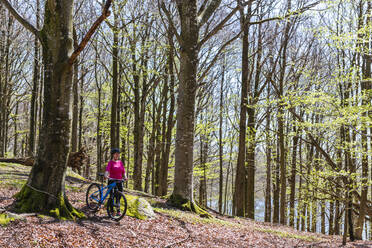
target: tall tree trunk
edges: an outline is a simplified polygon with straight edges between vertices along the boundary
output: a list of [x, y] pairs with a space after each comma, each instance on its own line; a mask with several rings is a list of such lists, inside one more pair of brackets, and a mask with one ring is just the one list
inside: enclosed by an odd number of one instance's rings
[[[96, 180], [99, 182], [100, 178], [99, 174], [102, 173], [102, 143], [101, 122], [101, 105], [102, 91], [102, 87], [101, 82], [98, 81], [97, 64], [95, 64], [94, 69], [96, 86], [97, 88], [98, 99], [97, 110], [97, 125], [96, 130], [97, 142], [96, 147], [97, 145], [97, 160], [96, 164], [97, 164], [96, 176]], [[98, 53], [96, 53], [96, 62], [98, 58]]]
[[[5, 28], [2, 28], [0, 32], [1, 33], [0, 40], [0, 95], [3, 95], [3, 90], [5, 82], [4, 80], [5, 68], [4, 70], [5, 52], [5, 36], [6, 38], [5, 32]], [[4, 157], [3, 144], [3, 128], [4, 130], [3, 123], [3, 111], [5, 111], [3, 97], [0, 97], [0, 157]], [[5, 17], [5, 10], [1, 4], [0, 6], [0, 15], [1, 17]], [[0, 18], [0, 25], [1, 27], [5, 26], [5, 18]]]
[[238, 155], [237, 162], [237, 169], [235, 183], [234, 205], [235, 211], [236, 216], [245, 216], [246, 188], [246, 170], [245, 166], [246, 146], [247, 113], [248, 97], [248, 79], [249, 60], [248, 56], [249, 50], [249, 42], [248, 38], [249, 32], [249, 25], [246, 24], [247, 19], [249, 19], [251, 14], [251, 7], [249, 6], [247, 15], [244, 13], [244, 9], [240, 9], [240, 24], [243, 31], [242, 36], [242, 77], [240, 110], [239, 131]]
[[[202, 173], [199, 178], [199, 205], [203, 207], [207, 207], [207, 181], [206, 172], [207, 168], [206, 162], [207, 164], [208, 144], [208, 138], [205, 134], [201, 134], [200, 139], [200, 168], [201, 166]], [[201, 117], [201, 121], [203, 121], [203, 117]]]
[[114, 8], [114, 24], [112, 30], [113, 34], [112, 57], [112, 89], [111, 112], [110, 135], [111, 144], [111, 148], [119, 148], [119, 140], [117, 136], [117, 130], [116, 132], [117, 127], [118, 115], [117, 117], [118, 99], [118, 59], [119, 51], [118, 49], [119, 45], [118, 34], [119, 36], [118, 23], [118, 18], [116, 10]]
[[326, 217], [325, 206], [325, 202], [323, 201], [321, 201], [320, 205], [321, 203], [321, 233], [324, 234], [325, 234], [325, 221]]
[[[368, 138], [367, 129], [368, 123], [363, 123], [363, 126], [361, 138], [363, 151], [362, 152], [362, 163], [361, 194], [359, 214], [356, 225], [355, 238], [361, 240], [364, 226], [367, 207], [368, 185], [368, 168], [369, 164], [368, 155]], [[363, 59], [365, 65], [362, 71], [363, 73], [363, 79], [361, 84], [361, 88], [362, 92], [367, 91], [371, 89], [371, 82], [370, 78], [372, 77], [371, 68], [371, 56], [369, 52], [370, 50], [370, 46], [369, 41], [365, 42], [363, 47], [364, 51]], [[366, 27], [370, 26], [371, 22], [372, 3], [369, 1], [367, 1], [368, 5], [367, 12], [367, 20]], [[365, 107], [371, 101], [371, 97], [368, 99], [363, 99], [362, 103]], [[369, 113], [366, 110], [362, 115], [368, 118]], [[361, 21], [363, 21], [362, 17], [360, 17]]]
[[[225, 186], [224, 203], [224, 207], [223, 214], [225, 214], [228, 209], [228, 202], [227, 198], [229, 186], [228, 188], [229, 181], [229, 177], [230, 173], [230, 170], [233, 178], [232, 168], [232, 164], [233, 148], [233, 143], [231, 140], [230, 145], [229, 159], [228, 166], [226, 176]], [[232, 185], [233, 187], [233, 182]]]
[[[69, 203], [65, 194], [65, 175], [69, 150], [70, 132], [70, 122], [69, 118], [70, 98], [72, 79], [72, 67], [69, 61], [69, 56], [73, 51], [72, 42], [73, 1], [64, 1], [60, 2], [61, 7], [55, 10], [56, 2], [53, 0], [47, 0], [45, 6], [45, 12], [44, 25], [40, 34], [43, 46], [44, 82], [45, 87], [44, 92], [44, 106], [42, 126], [40, 130], [40, 136], [38, 148], [38, 156], [29, 176], [27, 183], [17, 195], [17, 207], [25, 211], [35, 212], [46, 211], [58, 217], [62, 216], [71, 218], [78, 214]], [[50, 159], [50, 154], [53, 154], [53, 159]]]
[[[73, 152], [77, 152], [78, 150], [78, 104], [79, 98], [78, 89], [79, 73], [78, 68], [79, 70], [78, 60], [76, 60], [73, 67], [73, 85], [72, 90], [73, 96], [72, 117], [71, 138], [71, 151]], [[74, 49], [77, 49], [78, 44], [77, 41], [77, 36], [75, 28], [74, 28], [73, 32], [74, 38]]]
[[[24, 212], [42, 212], [58, 217], [73, 218], [77, 216], [82, 216], [79, 212], [72, 207], [65, 194], [65, 174], [67, 166], [67, 160], [69, 152], [70, 130], [70, 121], [69, 117], [71, 89], [72, 83], [72, 65], [74, 61], [86, 44], [100, 22], [96, 22], [96, 26], [92, 27], [81, 46], [81, 50], [73, 52], [73, 37], [72, 33], [73, 11], [73, 6], [74, 2], [71, 0], [62, 0], [60, 1], [50, 0], [45, 1], [44, 22], [43, 29], [39, 31], [20, 16], [15, 15], [20, 22], [29, 30], [40, 38], [43, 50], [44, 78], [44, 101], [43, 118], [38, 147], [38, 155], [29, 175], [27, 182], [16, 196], [17, 200], [15, 207]], [[101, 17], [103, 19], [108, 16], [108, 10], [112, 1], [108, 1], [105, 6], [104, 12]], [[1, 0], [10, 11], [16, 12], [6, 0]], [[54, 158], [49, 157], [52, 153]]]
[[255, 196], [255, 159], [256, 137], [256, 129], [255, 122], [256, 124], [255, 115], [255, 107], [248, 107], [247, 111], [248, 117], [248, 123], [247, 127], [248, 131], [248, 142], [246, 154], [247, 168], [246, 167], [247, 174], [246, 185], [247, 183], [246, 201], [247, 203], [246, 216], [251, 219], [254, 219], [255, 215], [255, 206], [254, 202]]
[[10, 74], [10, 60], [11, 30], [13, 23], [13, 17], [9, 13], [6, 27], [5, 42], [4, 53], [5, 57], [4, 64], [5, 64], [4, 71], [4, 76], [3, 89], [0, 93], [2, 96], [2, 116], [0, 119], [2, 119], [2, 125], [0, 122], [0, 132], [2, 132], [2, 138], [0, 150], [0, 154], [4, 155], [7, 151], [8, 139], [9, 124], [10, 110], [10, 97], [11, 93]]
[[[37, 112], [38, 108], [37, 104], [38, 98], [38, 92], [40, 76], [40, 69], [39, 62], [40, 58], [39, 53], [40, 50], [39, 45], [39, 41], [37, 37], [34, 37], [34, 57], [33, 80], [33, 84], [31, 100], [30, 119], [30, 123], [29, 142], [28, 155], [30, 156], [34, 156], [35, 154], [35, 144], [37, 125]], [[36, 28], [39, 29], [40, 25], [40, 0], [36, 0]]]
[[193, 196], [193, 154], [194, 132], [195, 106], [195, 99], [197, 87], [198, 54], [199, 50], [198, 42], [199, 32], [197, 18], [197, 1], [194, 0], [178, 2], [177, 4], [181, 25], [181, 38], [180, 63], [179, 80], [177, 118], [176, 143], [175, 152], [175, 165], [174, 190], [170, 198], [170, 203], [177, 206], [181, 206], [190, 201], [190, 209], [196, 211]]
[[[283, 104], [284, 99], [280, 99], [278, 113], [278, 124], [280, 157], [280, 223], [285, 225], [287, 220], [286, 215], [287, 208], [286, 203], [286, 192], [287, 188], [286, 169], [286, 154], [284, 132], [284, 102]], [[289, 40], [289, 33], [291, 26], [290, 19], [286, 23], [285, 28], [283, 44], [283, 51], [281, 59], [281, 68], [279, 82], [279, 94], [280, 98], [284, 98], [284, 85], [285, 73], [287, 65], [287, 48]], [[291, 10], [291, 0], [287, 0], [287, 11], [290, 12]]]
[[[80, 94], [80, 99], [79, 114], [79, 118], [78, 116], [79, 121], [78, 138], [78, 149], [79, 151], [82, 147], [83, 137], [83, 118], [84, 102], [84, 98], [83, 94]], [[82, 67], [81, 72], [82, 70], [82, 76], [80, 82], [80, 92], [83, 92], [84, 88], [84, 77], [86, 72], [86, 68]], [[102, 154], [102, 151], [101, 152]]]
[[278, 140], [280, 139], [277, 139], [276, 146], [276, 150], [274, 158], [275, 157], [276, 157], [275, 166], [275, 170], [273, 171], [275, 180], [275, 182], [273, 186], [273, 223], [279, 223], [279, 211], [280, 205], [279, 201], [280, 193], [280, 175], [279, 148], [279, 144]]
[[329, 222], [328, 235], [333, 235], [334, 233], [334, 217], [335, 203], [334, 201], [330, 201], [329, 206], [330, 204], [329, 213]]
[[[313, 190], [311, 193], [311, 232], [314, 232], [314, 234], [317, 230], [318, 204], [317, 195], [317, 191]], [[316, 171], [316, 174], [318, 170], [319, 172], [319, 163], [320, 155], [318, 150], [316, 150], [315, 155], [313, 167]], [[312, 187], [317, 188], [319, 183], [319, 179], [317, 177], [313, 183]], [[316, 119], [316, 123], [319, 123], [318, 118], [317, 116]]]
[[[130, 47], [132, 54], [132, 64], [134, 91], [134, 127], [133, 131], [134, 139], [134, 164], [133, 173], [134, 185], [134, 189], [142, 191], [142, 173], [143, 151], [143, 145], [144, 127], [145, 103], [143, 97], [145, 93], [145, 89], [143, 88], [142, 92], [142, 97], [140, 90], [140, 72], [137, 67], [136, 60], [136, 47], [137, 43], [136, 30], [135, 28], [133, 31], [133, 39], [130, 40]], [[143, 87], [145, 87], [146, 87], [146, 81], [142, 82]]]
[[[299, 150], [299, 162], [300, 166], [299, 171], [299, 192], [297, 208], [298, 217], [297, 218], [297, 229], [303, 231], [304, 231], [304, 219], [305, 221], [304, 214], [304, 202], [305, 202], [303, 198], [304, 197], [303, 190], [303, 169], [302, 150], [303, 145], [302, 140], [303, 139], [300, 139]], [[299, 137], [303, 136], [302, 135], [301, 132]]]
[[[271, 166], [271, 154], [272, 150], [271, 145], [269, 133], [270, 131], [270, 126], [271, 118], [270, 107], [268, 106], [266, 110], [266, 125], [265, 129], [266, 139], [266, 178], [265, 199], [265, 214], [264, 221], [267, 222], [271, 222], [271, 199], [272, 201], [271, 194], [271, 179], [272, 175]], [[269, 103], [270, 88], [270, 84], [267, 84], [267, 103]]]
[[[308, 143], [307, 149], [308, 153], [307, 160], [306, 183], [306, 187], [305, 192], [306, 192], [305, 197], [304, 195], [306, 201], [309, 202], [311, 201], [310, 190], [311, 186], [310, 179], [310, 174], [312, 170], [312, 164], [314, 153], [314, 146], [312, 146], [309, 144]], [[306, 209], [306, 229], [309, 233], [311, 230], [311, 209], [310, 205], [312, 204], [306, 204], [304, 208]]]
[[170, 150], [171, 146], [172, 136], [172, 132], [175, 122], [174, 123], [175, 101], [175, 95], [174, 90], [175, 86], [174, 63], [174, 49], [173, 38], [174, 34], [169, 29], [168, 34], [168, 39], [169, 47], [167, 64], [168, 62], [168, 70], [170, 82], [170, 103], [169, 112], [167, 120], [167, 127], [166, 134], [162, 134], [166, 136], [164, 152], [162, 152], [161, 165], [161, 178], [160, 183], [161, 195], [163, 196], [167, 195], [168, 187], [168, 174]]
[[[223, 197], [223, 96], [225, 72], [225, 52], [223, 58], [222, 72], [221, 79], [220, 92], [219, 113], [219, 192], [218, 209], [219, 213], [222, 213]], [[227, 183], [226, 186], [227, 188]]]
[[18, 122], [18, 117], [19, 107], [19, 103], [17, 100], [15, 113], [14, 120], [14, 140], [13, 155], [15, 158], [18, 154], [18, 128], [17, 130]]
[[[156, 169], [157, 168], [153, 168], [155, 163], [154, 159], [155, 153], [155, 142], [157, 126], [157, 120], [156, 122], [157, 115], [157, 111], [155, 98], [155, 94], [154, 93], [152, 100], [152, 130], [150, 136], [148, 148], [148, 152], [147, 163], [145, 178], [145, 192], [149, 192], [150, 180], [150, 176], [154, 170], [156, 175]], [[156, 191], [158, 182], [156, 182], [156, 176], [155, 177], [155, 193]]]
[[296, 126], [297, 125], [293, 124], [293, 130], [294, 134], [293, 141], [292, 162], [291, 174], [290, 183], [290, 190], [291, 188], [290, 195], [290, 205], [289, 224], [290, 226], [294, 227], [295, 213], [295, 200], [296, 180], [296, 176], [297, 156], [297, 152], [298, 138]]

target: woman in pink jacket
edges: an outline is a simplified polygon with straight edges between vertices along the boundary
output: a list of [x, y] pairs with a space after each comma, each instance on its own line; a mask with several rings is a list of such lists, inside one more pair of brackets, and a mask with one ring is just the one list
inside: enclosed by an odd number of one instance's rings
[[[120, 150], [118, 148], [114, 148], [111, 150], [111, 154], [112, 158], [111, 159], [106, 166], [105, 177], [108, 178], [108, 185], [116, 181], [116, 186], [118, 190], [118, 191], [123, 192], [123, 186], [122, 184], [123, 180], [127, 180], [125, 169], [123, 162], [119, 159], [120, 154]], [[120, 216], [120, 210], [116, 215]], [[120, 201], [118, 204], [120, 205]]]

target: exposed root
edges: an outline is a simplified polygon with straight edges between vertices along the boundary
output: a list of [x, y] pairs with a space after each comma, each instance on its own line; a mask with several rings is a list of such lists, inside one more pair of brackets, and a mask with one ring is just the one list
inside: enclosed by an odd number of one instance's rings
[[212, 218], [212, 215], [202, 208], [200, 207], [195, 203], [181, 197], [182, 196], [172, 194], [169, 199], [168, 198], [167, 204], [182, 210], [184, 211], [188, 211], [193, 212], [197, 214], [201, 217], [206, 218]]
[[85, 216], [84, 214], [73, 207], [65, 196], [61, 196], [57, 199], [53, 200], [54, 204], [48, 204], [48, 200], [49, 196], [45, 193], [34, 190], [25, 184], [20, 191], [15, 196], [16, 200], [15, 207], [15, 211], [18, 213], [39, 213], [51, 216], [59, 219], [66, 220], [74, 220], [77, 218], [84, 218]]

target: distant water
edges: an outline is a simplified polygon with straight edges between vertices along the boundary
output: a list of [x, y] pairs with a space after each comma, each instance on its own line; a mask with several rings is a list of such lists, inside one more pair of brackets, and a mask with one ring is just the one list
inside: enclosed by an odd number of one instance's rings
[[[264, 220], [265, 203], [264, 199], [259, 199], [255, 201], [255, 220], [258, 221], [263, 222]], [[318, 232], [320, 232], [321, 228], [321, 220], [320, 216], [321, 212], [320, 205], [318, 206], [317, 231]], [[213, 201], [208, 201], [208, 206], [213, 209], [218, 210], [218, 200], [211, 200]], [[367, 235], [365, 234], [369, 234], [369, 231], [371, 227], [369, 221], [367, 221], [366, 225], [365, 223], [365, 228], [367, 228], [367, 233], [364, 229], [363, 234], [363, 239], [366, 240]], [[226, 210], [226, 214], [231, 215], [232, 215], [232, 201], [228, 201], [227, 203]], [[326, 233], [328, 233], [329, 229], [328, 221], [329, 211], [329, 206], [327, 202], [326, 209]], [[341, 225], [341, 232], [343, 229], [343, 225]], [[295, 215], [297, 215], [296, 209], [295, 211]], [[354, 223], [356, 220], [355, 218]]]

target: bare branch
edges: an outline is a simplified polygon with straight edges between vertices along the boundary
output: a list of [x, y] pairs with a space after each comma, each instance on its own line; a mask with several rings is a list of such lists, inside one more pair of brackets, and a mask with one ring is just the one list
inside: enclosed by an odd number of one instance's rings
[[[198, 16], [199, 21], [200, 19], [199, 27], [203, 26], [209, 19], [215, 11], [219, 6], [221, 4], [222, 0], [212, 0], [210, 4], [209, 4], [207, 8], [204, 8]], [[206, 2], [202, 3], [205, 4]], [[203, 5], [202, 7], [204, 7]]]
[[239, 5], [233, 9], [220, 23], [216, 25], [216, 27], [209, 32], [198, 44], [199, 49], [206, 41], [207, 41], [213, 36], [220, 30], [224, 27], [223, 26], [231, 19], [231, 17], [243, 6]]
[[40, 32], [41, 31], [36, 28], [19, 14], [12, 6], [7, 0], [0, 0], [0, 3], [2, 3], [14, 17], [17, 21], [21, 23], [25, 28], [31, 32], [41, 41]]
[[161, 8], [166, 15], [169, 23], [169, 25], [172, 30], [172, 31], [175, 35], [180, 45], [181, 43], [181, 38], [179, 34], [178, 33], [173, 21], [170, 13], [166, 7], [164, 1], [162, 1], [160, 5]]
[[248, 24], [252, 25], [256, 24], [260, 24], [271, 21], [276, 20], [282, 20], [295, 15], [298, 15], [305, 12], [305, 11], [309, 10], [314, 7], [318, 5], [321, 2], [319, 1], [318, 1], [311, 4], [305, 6], [297, 10], [292, 11], [283, 16], [279, 16], [265, 19], [254, 22], [249, 22]]
[[207, 68], [203, 73], [199, 79], [198, 79], [199, 81], [204, 79], [204, 78], [210, 70], [217, 60], [222, 51], [230, 44], [239, 37], [242, 31], [240, 31], [240, 32], [225, 43], [221, 46], [216, 55], [211, 62]]
[[90, 39], [92, 37], [96, 30], [105, 19], [111, 14], [109, 10], [110, 6], [111, 6], [112, 0], [107, 0], [105, 4], [104, 8], [101, 15], [94, 23], [85, 36], [82, 40], [78, 47], [75, 50], [70, 57], [68, 61], [68, 62], [71, 66], [75, 61], [79, 55], [83, 50], [86, 46]]

